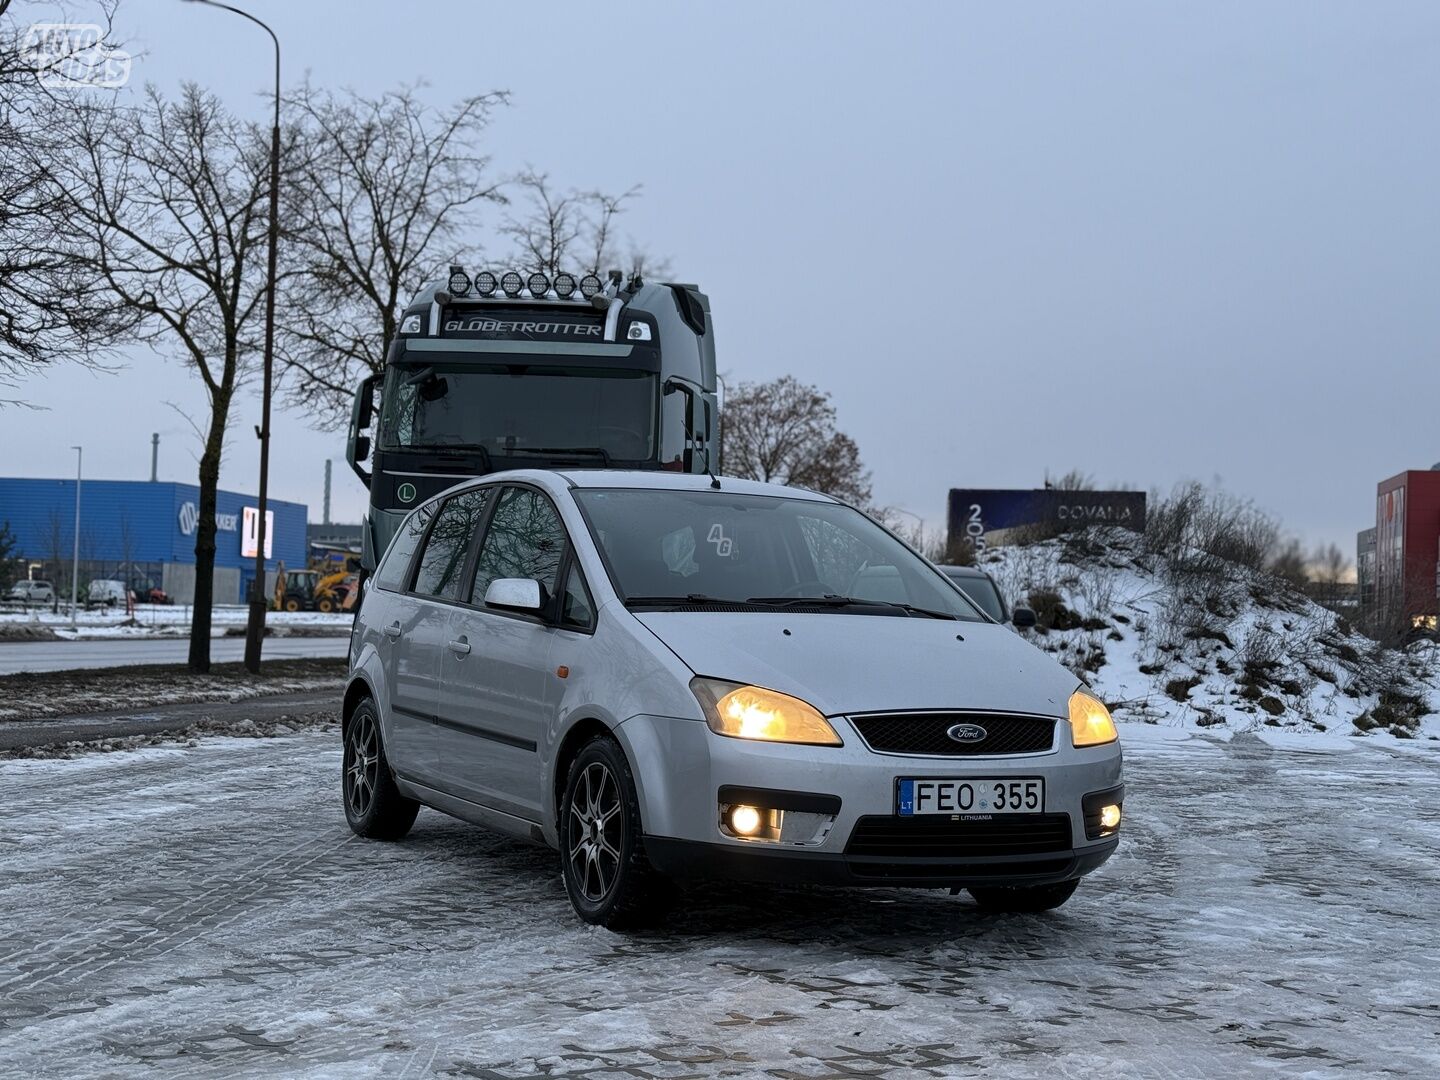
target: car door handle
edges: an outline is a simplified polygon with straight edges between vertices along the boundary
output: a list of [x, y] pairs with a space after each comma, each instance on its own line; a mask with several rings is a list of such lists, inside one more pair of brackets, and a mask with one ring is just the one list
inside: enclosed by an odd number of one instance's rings
[[448, 647], [459, 656], [469, 655], [471, 647], [467, 640], [462, 639], [448, 641]]
[[392, 639], [397, 639], [401, 637], [402, 631], [400, 624], [397, 622], [383, 628], [384, 635]]

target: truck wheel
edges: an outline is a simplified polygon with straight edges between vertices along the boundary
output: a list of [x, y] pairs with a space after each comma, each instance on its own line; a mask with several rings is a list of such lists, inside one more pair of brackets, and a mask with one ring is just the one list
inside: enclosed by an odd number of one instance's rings
[[331, 598], [327, 596], [320, 599], [317, 603], [317, 609], [322, 613], [332, 613], [335, 609], [335, 605]]
[[1047, 911], [1060, 907], [1071, 897], [1079, 883], [1079, 878], [1047, 885], [1024, 886], [975, 886], [968, 890], [978, 905], [987, 911], [1007, 913], [1029, 913]]
[[302, 608], [300, 600], [296, 598], [287, 598], [284, 603], [284, 610], [288, 612], [299, 612]]
[[644, 853], [640, 814], [631, 771], [622, 749], [612, 737], [598, 736], [585, 745], [572, 763], [560, 807], [559, 836], [563, 878], [574, 909], [583, 920], [619, 931], [653, 923], [667, 908], [672, 895], [671, 884], [653, 869]]
[[367, 698], [358, 705], [345, 729], [344, 750], [342, 761], [342, 793], [347, 822], [354, 833], [366, 838], [397, 841], [408, 833], [418, 813], [419, 804], [401, 794], [395, 783], [383, 748], [379, 718], [373, 701]]

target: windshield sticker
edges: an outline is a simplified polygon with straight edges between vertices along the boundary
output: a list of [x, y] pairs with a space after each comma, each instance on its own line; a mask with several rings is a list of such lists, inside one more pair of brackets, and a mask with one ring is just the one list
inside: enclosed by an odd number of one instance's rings
[[732, 557], [733, 547], [733, 542], [731, 538], [726, 536], [721, 523], [715, 523], [710, 529], [706, 540], [716, 548], [717, 557], [728, 558]]

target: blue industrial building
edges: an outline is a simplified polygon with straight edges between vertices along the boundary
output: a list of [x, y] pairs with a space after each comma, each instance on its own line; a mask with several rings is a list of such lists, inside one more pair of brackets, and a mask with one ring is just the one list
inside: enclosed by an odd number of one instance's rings
[[[122, 580], [133, 588], [160, 587], [179, 604], [193, 601], [199, 490], [196, 485], [168, 482], [86, 480], [81, 483], [79, 558], [81, 583], [102, 578]], [[76, 480], [70, 479], [0, 478], [0, 523], [7, 523], [17, 542], [17, 554], [28, 566], [30, 577], [52, 579], [61, 593], [67, 591], [74, 540]], [[224, 490], [218, 492], [215, 570], [215, 603], [243, 603], [254, 575], [254, 558], [242, 558], [242, 524], [245, 508], [255, 508], [256, 498]], [[273, 514], [273, 535], [267, 569], [274, 570], [281, 561], [290, 569], [307, 565], [307, 506], [270, 499], [268, 505]]]

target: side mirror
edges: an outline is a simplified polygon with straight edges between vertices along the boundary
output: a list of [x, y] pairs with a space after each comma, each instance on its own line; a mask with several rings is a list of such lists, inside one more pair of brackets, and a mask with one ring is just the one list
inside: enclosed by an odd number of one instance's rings
[[484, 600], [487, 606], [507, 610], [537, 613], [543, 608], [543, 592], [539, 582], [529, 578], [499, 578], [491, 582], [487, 588]]
[[1012, 610], [1011, 621], [1014, 626], [1021, 629], [1027, 629], [1034, 628], [1037, 624], [1037, 617], [1035, 612], [1032, 608], [1024, 606], [1017, 606]]
[[377, 376], [371, 375], [361, 382], [353, 401], [349, 435], [347, 442], [347, 462], [368, 489], [372, 474], [364, 467], [370, 456], [371, 444], [370, 437], [363, 434], [373, 423], [373, 394]]

